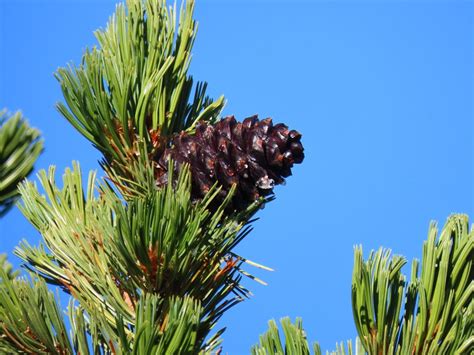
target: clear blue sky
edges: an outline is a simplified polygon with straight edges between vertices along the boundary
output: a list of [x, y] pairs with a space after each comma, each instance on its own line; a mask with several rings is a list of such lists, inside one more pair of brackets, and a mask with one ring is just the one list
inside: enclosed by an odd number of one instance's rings
[[[263, 210], [253, 232], [237, 250], [244, 256], [274, 268], [274, 273], [256, 272], [270, 284], [265, 287], [247, 281], [256, 296], [231, 310], [220, 323], [226, 326], [224, 350], [230, 354], [245, 354], [266, 328], [267, 320], [287, 315], [303, 317], [309, 339], [320, 341], [324, 349], [333, 349], [335, 342], [355, 337], [350, 301], [353, 245], [361, 243], [366, 251], [384, 245], [410, 258], [421, 256], [421, 247], [431, 218], [443, 223], [451, 212], [462, 212], [474, 215], [474, 134], [473, 85], [474, 3], [459, 1], [305, 1], [243, 1], [197, 1], [196, 17], [200, 24], [191, 71], [196, 79], [208, 81], [211, 95], [225, 94], [228, 102], [224, 112], [242, 118], [255, 113], [284, 122], [303, 133], [306, 159], [284, 186], [276, 189], [277, 199]], [[43, 169], [54, 163], [60, 173], [75, 160], [80, 161], [84, 170], [98, 169], [99, 153], [55, 112], [54, 104], [62, 98], [52, 72], [72, 60], [78, 63], [85, 48], [95, 42], [91, 31], [104, 25], [114, 9], [114, 1], [34, 1], [0, 0], [0, 106], [12, 110], [22, 109], [32, 124], [43, 131], [46, 149], [36, 166]], [[16, 210], [1, 221], [1, 251], [10, 252], [22, 237], [37, 245], [39, 237]]]

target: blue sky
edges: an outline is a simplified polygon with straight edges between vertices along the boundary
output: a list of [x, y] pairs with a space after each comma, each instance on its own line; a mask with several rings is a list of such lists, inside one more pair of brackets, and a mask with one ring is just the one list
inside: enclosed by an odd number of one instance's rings
[[[283, 187], [276, 188], [277, 199], [260, 212], [254, 231], [238, 248], [240, 254], [276, 269], [274, 273], [256, 272], [270, 284], [264, 287], [252, 282], [246, 283], [255, 296], [231, 310], [220, 323], [226, 326], [224, 350], [231, 354], [246, 353], [266, 328], [268, 319], [302, 316], [309, 339], [320, 341], [323, 349], [333, 349], [335, 342], [355, 337], [350, 300], [353, 245], [362, 244], [366, 253], [371, 249], [385, 246], [408, 258], [421, 257], [421, 248], [430, 220], [435, 219], [442, 225], [450, 213], [461, 212], [474, 216], [474, 111], [473, 107], [474, 59], [474, 3], [459, 1], [232, 1], [197, 1], [195, 15], [200, 24], [191, 71], [196, 80], [208, 80], [210, 92], [214, 97], [224, 94], [228, 100], [224, 113], [243, 118], [256, 113], [286, 123], [303, 134], [306, 158]], [[1, 0], [0, 8], [0, 107], [23, 111], [32, 124], [43, 132], [46, 150], [37, 163], [38, 169], [54, 164], [60, 173], [75, 160], [80, 161], [84, 171], [98, 168], [99, 153], [56, 112], [54, 104], [62, 98], [59, 87], [53, 76], [54, 70], [70, 61], [79, 62], [84, 49], [95, 43], [92, 31], [104, 25], [114, 9], [114, 1], [35, 1]], [[41, 238], [16, 210], [0, 221], [1, 252], [11, 252], [22, 237], [36, 245]], [[12, 256], [10, 261], [19, 266], [19, 261]]]

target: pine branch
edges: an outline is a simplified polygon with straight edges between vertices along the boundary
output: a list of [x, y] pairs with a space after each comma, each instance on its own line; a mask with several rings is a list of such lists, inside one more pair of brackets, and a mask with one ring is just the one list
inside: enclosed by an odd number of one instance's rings
[[7, 115], [5, 111], [0, 111], [0, 217], [6, 213], [14, 204], [18, 196], [17, 185], [23, 179], [33, 170], [33, 166], [41, 152], [43, 148], [43, 142], [40, 138], [39, 131], [30, 127], [19, 111], [11, 116]]
[[73, 354], [72, 349], [65, 326], [54, 296], [47, 288], [46, 284], [32, 275], [31, 283], [24, 279], [10, 279], [5, 271], [0, 268], [0, 351], [7, 353], [25, 353], [34, 354], [41, 353], [64, 354]]
[[[41, 195], [34, 184], [27, 182], [20, 186], [23, 202], [20, 208], [26, 217], [43, 235], [45, 245], [38, 248], [31, 247], [23, 241], [15, 253], [49, 282], [60, 286], [77, 299], [88, 314], [98, 313], [96, 324], [102, 333], [107, 334], [116, 349], [121, 342], [121, 333], [133, 338], [137, 307], [144, 294], [159, 295], [158, 312], [163, 315], [169, 314], [173, 298], [188, 296], [200, 302], [202, 311], [197, 334], [197, 342], [204, 350], [208, 343], [206, 338], [224, 312], [250, 294], [240, 284], [242, 263], [246, 260], [236, 255], [231, 251], [249, 232], [248, 220], [260, 206], [260, 201], [232, 218], [224, 216], [225, 205], [233, 195], [212, 215], [207, 208], [219, 191], [215, 186], [199, 204], [192, 204], [190, 197], [190, 178], [188, 169], [183, 170], [175, 186], [170, 182], [168, 186], [145, 197], [132, 199], [126, 204], [109, 188], [103, 184], [99, 186], [99, 197], [95, 193], [95, 176], [92, 172], [84, 188], [79, 167], [77, 163], [72, 171], [66, 171], [63, 180], [63, 189], [58, 188], [54, 179], [54, 169], [38, 174], [46, 196]], [[124, 327], [116, 324], [119, 316]]]
[[116, 319], [118, 326], [116, 334], [111, 334], [101, 327], [100, 312], [93, 311], [88, 315], [82, 307], [75, 307], [72, 301], [69, 307], [69, 316], [71, 320], [74, 346], [76, 354], [89, 354], [92, 348], [94, 353], [119, 354], [211, 354], [221, 342], [218, 336], [208, 340], [206, 347], [201, 349], [202, 345], [198, 333], [199, 326], [203, 311], [199, 302], [187, 296], [183, 297], [174, 297], [170, 299], [169, 313], [160, 313], [160, 295], [144, 294], [140, 299], [136, 309], [136, 321], [131, 333], [124, 332], [125, 326], [119, 314]]
[[[424, 243], [420, 277], [418, 274], [418, 261], [412, 263], [411, 280], [407, 285], [405, 276], [400, 273], [405, 260], [396, 256], [390, 259], [390, 251], [381, 249], [376, 253], [372, 252], [367, 262], [363, 261], [361, 247], [356, 248], [352, 290], [353, 313], [359, 336], [365, 349], [371, 354], [452, 354], [463, 353], [474, 346], [473, 326], [474, 320], [472, 312], [473, 305], [474, 283], [472, 276], [474, 241], [474, 230], [469, 231], [468, 217], [464, 215], [454, 215], [449, 218], [437, 240], [438, 231], [435, 222], [430, 225], [428, 240]], [[403, 300], [405, 305], [402, 311]]]
[[[220, 178], [209, 181], [196, 199], [192, 194], [197, 181], [191, 179], [188, 160], [173, 165], [179, 158], [170, 153], [167, 157], [166, 181], [159, 181], [158, 167], [165, 168], [160, 158], [173, 144], [173, 136], [199, 132], [198, 122], [215, 124], [224, 104], [224, 98], [213, 101], [205, 95], [206, 84], [198, 83], [194, 91], [192, 78], [187, 74], [197, 27], [192, 17], [194, 2], [189, 0], [182, 5], [177, 26], [176, 7], [167, 9], [165, 0], [127, 0], [127, 6], [119, 5], [107, 28], [96, 32], [99, 47], [85, 52], [81, 65], [60, 69], [56, 76], [61, 85], [66, 104], [58, 104], [58, 109], [73, 126], [102, 152], [104, 158], [101, 163], [115, 187], [105, 181], [96, 189], [95, 174], [91, 173], [84, 186], [78, 164], [64, 175], [62, 189], [56, 185], [53, 168], [38, 175], [45, 194], [41, 195], [34, 184], [27, 182], [20, 187], [23, 199], [22, 212], [44, 237], [44, 244], [34, 248], [24, 241], [15, 253], [49, 283], [60, 286], [80, 303], [69, 308], [72, 321], [74, 350], [85, 354], [92, 345], [95, 353], [149, 352], [184, 353], [209, 352], [219, 344], [223, 329], [208, 337], [225, 311], [249, 296], [250, 292], [239, 283], [243, 276], [261, 281], [241, 268], [247, 260], [234, 253], [233, 249], [250, 231], [250, 219], [263, 204], [271, 199], [269, 192], [275, 183], [281, 183], [290, 175], [293, 162], [300, 163], [304, 156], [299, 133], [281, 124], [273, 126], [269, 119], [257, 123], [252, 117], [240, 124], [234, 133], [236, 141], [234, 158], [241, 167], [238, 173], [227, 167], [220, 154], [222, 144], [207, 151], [222, 161], [215, 168], [216, 175], [234, 176], [233, 183], [224, 183]], [[225, 212], [236, 192], [245, 197], [245, 204], [229, 213]], [[242, 175], [241, 187], [234, 181], [237, 173]], [[226, 127], [216, 124], [216, 135]], [[116, 194], [118, 188], [125, 201]]]
[[[137, 317], [135, 335], [135, 340], [132, 346], [132, 354], [195, 354], [200, 353], [199, 326], [203, 311], [199, 302], [189, 297], [180, 298], [174, 296], [170, 301], [170, 312], [165, 315], [157, 312], [159, 308], [160, 301], [158, 296], [154, 295], [146, 295], [140, 299], [137, 311]], [[209, 354], [219, 343], [213, 343], [204, 351]], [[164, 315], [167, 319], [163, 319]]]
[[38, 354], [73, 354], [90, 355], [90, 349], [94, 348], [94, 353], [107, 354], [110, 350], [109, 345], [103, 341], [103, 332], [97, 325], [103, 323], [98, 312], [93, 313], [92, 319], [87, 317], [81, 307], [76, 307], [72, 299], [69, 308], [69, 314], [71, 322], [70, 339], [67, 334], [67, 326], [63, 319], [63, 315], [60, 309], [59, 302], [48, 288], [45, 281], [30, 273], [30, 282], [25, 278], [10, 278], [4, 270], [0, 270], [0, 352], [11, 354], [15, 353]]
[[267, 332], [260, 336], [260, 343], [252, 348], [251, 353], [255, 355], [286, 354], [294, 354], [309, 355], [310, 351], [306, 335], [302, 326], [302, 320], [299, 318], [296, 319], [296, 323], [292, 324], [289, 318], [284, 318], [280, 320], [284, 334], [284, 341], [283, 343], [276, 322], [273, 320], [269, 321], [269, 329]]
[[[411, 280], [408, 284], [401, 270], [407, 261], [401, 256], [391, 256], [391, 251], [381, 248], [377, 252], [372, 251], [367, 261], [363, 260], [362, 247], [356, 247], [354, 253], [354, 265], [352, 287], [353, 313], [358, 336], [354, 350], [349, 340], [347, 354], [371, 354], [375, 355], [396, 354], [466, 354], [474, 351], [474, 288], [473, 273], [474, 251], [474, 229], [469, 230], [469, 222], [467, 215], [451, 215], [439, 236], [436, 223], [431, 223], [427, 239], [423, 246], [423, 257], [421, 267], [421, 276], [418, 276], [418, 260], [412, 262]], [[269, 321], [269, 330], [260, 337], [260, 343], [252, 348], [252, 353], [256, 355], [279, 354], [310, 354], [309, 347], [300, 318], [293, 325], [287, 317], [281, 320], [285, 342], [281, 338], [275, 321]], [[326, 354], [343, 355], [347, 352], [342, 343], [336, 345], [336, 351]], [[314, 354], [322, 354], [319, 346], [316, 342], [313, 347]]]
[[198, 26], [192, 18], [194, 2], [189, 0], [181, 7], [178, 23], [176, 6], [167, 8], [165, 0], [127, 0], [127, 8], [119, 3], [115, 15], [111, 17], [105, 30], [98, 30], [95, 34], [100, 46], [84, 53], [82, 65], [59, 69], [56, 76], [61, 85], [66, 104], [58, 103], [58, 109], [71, 124], [103, 153], [105, 159], [102, 163], [109, 175], [118, 175], [120, 180], [113, 179], [122, 190], [133, 194], [135, 185], [129, 186], [130, 181], [146, 184], [147, 178], [139, 174], [144, 170], [136, 170], [137, 161], [145, 157], [151, 160], [162, 152], [168, 143], [168, 137], [184, 130], [192, 130], [199, 120], [214, 122], [224, 106], [223, 96], [214, 102], [205, 94], [207, 83], [198, 83], [193, 92], [193, 79], [188, 74], [192, 48]]
[[390, 258], [390, 250], [379, 249], [376, 253], [372, 251], [367, 262], [363, 261], [362, 248], [355, 248], [355, 261], [353, 273], [352, 291], [353, 309], [356, 326], [365, 349], [372, 354], [378, 354], [378, 344], [382, 344], [387, 347], [396, 343], [399, 331], [399, 311], [402, 303], [405, 278], [401, 273], [401, 269], [406, 262], [404, 258], [397, 256]]
[[[0, 254], [0, 267], [3, 271], [5, 276], [9, 279], [13, 279], [19, 275], [18, 271], [14, 271], [12, 266], [7, 260], [7, 255], [5, 254]], [[0, 282], [2, 281], [0, 277]]]
[[[267, 332], [261, 335], [259, 344], [253, 346], [251, 350], [251, 355], [278, 355], [289, 354], [307, 355], [311, 354], [318, 355], [322, 354], [320, 347], [318, 343], [314, 343], [312, 347], [312, 353], [303, 327], [301, 318], [297, 318], [294, 324], [291, 322], [290, 318], [286, 317], [280, 320], [284, 338], [281, 337], [277, 324], [274, 320], [269, 321], [269, 328]], [[336, 351], [326, 352], [327, 355], [363, 355], [364, 351], [358, 339], [356, 339], [356, 345], [354, 350], [351, 341], [347, 341], [347, 353], [343, 343], [336, 344]]]

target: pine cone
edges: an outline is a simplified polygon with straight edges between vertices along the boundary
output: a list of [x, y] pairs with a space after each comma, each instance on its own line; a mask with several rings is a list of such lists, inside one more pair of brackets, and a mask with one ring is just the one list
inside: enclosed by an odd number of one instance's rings
[[273, 125], [271, 117], [260, 121], [256, 116], [248, 117], [240, 124], [232, 115], [213, 125], [201, 122], [197, 125], [195, 134], [191, 135], [183, 132], [173, 138], [171, 147], [165, 150], [158, 161], [156, 173], [157, 186], [162, 186], [167, 183], [168, 177], [167, 171], [169, 158], [174, 161], [174, 168], [177, 172], [184, 163], [190, 164], [192, 179], [192, 195], [194, 200], [202, 199], [216, 181], [223, 187], [215, 205], [217, 206], [222, 202], [233, 184], [238, 185], [229, 210], [243, 209], [260, 197], [271, 194], [275, 185], [284, 183], [286, 177], [291, 176], [291, 169], [294, 163], [301, 163], [304, 158], [303, 148], [300, 140], [302, 135], [294, 129], [290, 131], [286, 125], [282, 124]]

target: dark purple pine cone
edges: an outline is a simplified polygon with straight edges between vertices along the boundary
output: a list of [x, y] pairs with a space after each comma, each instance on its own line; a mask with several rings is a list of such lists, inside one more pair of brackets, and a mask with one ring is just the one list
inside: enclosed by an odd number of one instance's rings
[[283, 124], [273, 125], [271, 117], [260, 121], [256, 116], [248, 117], [240, 124], [232, 115], [213, 125], [202, 122], [197, 125], [195, 134], [191, 135], [183, 132], [173, 138], [171, 147], [166, 149], [158, 162], [157, 177], [157, 185], [162, 187], [167, 181], [167, 174], [168, 162], [171, 157], [175, 164], [175, 170], [179, 170], [180, 166], [186, 162], [190, 165], [192, 180], [192, 194], [194, 200], [202, 199], [217, 180], [222, 187], [221, 193], [215, 206], [219, 205], [225, 197], [233, 184], [238, 185], [230, 207], [232, 210], [244, 208], [260, 197], [272, 194], [274, 185], [284, 183], [286, 177], [291, 176], [291, 169], [294, 163], [301, 163], [304, 158], [303, 147], [300, 141], [302, 135], [294, 130], [289, 130], [287, 126]]

